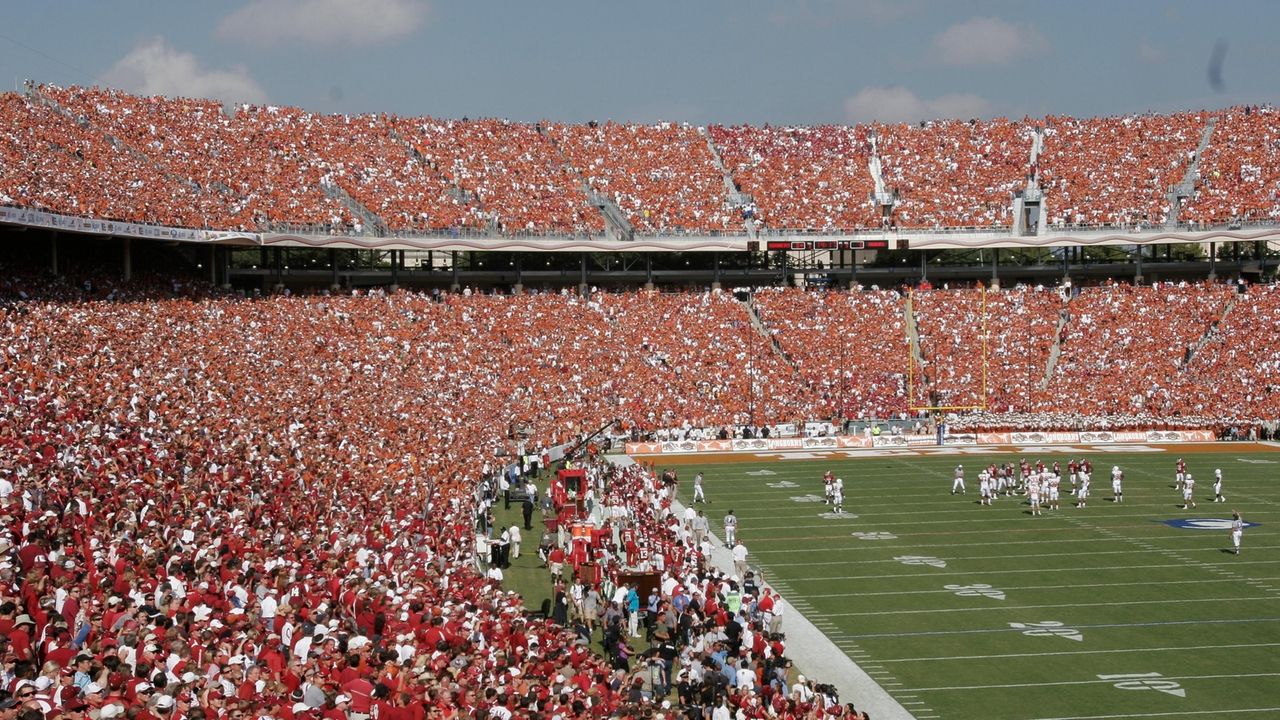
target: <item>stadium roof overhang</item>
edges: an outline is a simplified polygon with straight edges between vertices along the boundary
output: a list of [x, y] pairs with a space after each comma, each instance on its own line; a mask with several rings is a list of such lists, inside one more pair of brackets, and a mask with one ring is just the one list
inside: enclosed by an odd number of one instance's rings
[[1070, 231], [1052, 228], [1038, 235], [1016, 235], [1006, 230], [896, 230], [839, 234], [819, 232], [773, 232], [750, 235], [639, 235], [629, 240], [581, 235], [506, 235], [473, 231], [423, 236], [389, 236], [318, 233], [264, 233], [178, 228], [72, 216], [0, 205], [0, 225], [87, 234], [208, 245], [365, 250], [404, 250], [482, 252], [588, 252], [597, 253], [744, 252], [750, 249], [767, 250], [770, 243], [790, 243], [815, 249], [831, 248], [859, 249], [864, 242], [881, 241], [880, 248], [926, 250], [1167, 244], [1176, 243], [1243, 242], [1280, 243], [1280, 225], [1164, 230], [1091, 229]]

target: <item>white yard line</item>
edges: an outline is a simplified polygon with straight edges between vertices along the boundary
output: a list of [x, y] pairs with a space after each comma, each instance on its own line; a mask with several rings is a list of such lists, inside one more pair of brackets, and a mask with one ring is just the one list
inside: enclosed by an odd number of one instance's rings
[[[1100, 684], [1113, 684], [1116, 680], [1094, 678], [1085, 680], [1002, 684], [954, 686], [926, 687], [917, 687], [910, 689], [913, 692], [1002, 689]], [[1280, 677], [1280, 673], [1264, 673], [1234, 674], [1223, 674], [1192, 676], [1178, 676], [1160, 677], [1161, 680], [1181, 681], [1192, 680], [1229, 679], [1264, 677]]]
[[1104, 650], [1085, 650], [1050, 652], [997, 654], [985, 655], [965, 655], [953, 656], [900, 658], [880, 660], [885, 663], [892, 663], [976, 660], [987, 660], [1017, 658], [1040, 658], [1047, 657], [1104, 654], [1124, 654], [1148, 652], [1180, 652], [1206, 650], [1255, 648], [1260, 647], [1280, 647], [1280, 643], [1257, 643], [1255, 644], [1232, 644], [1177, 647], [1108, 649]]

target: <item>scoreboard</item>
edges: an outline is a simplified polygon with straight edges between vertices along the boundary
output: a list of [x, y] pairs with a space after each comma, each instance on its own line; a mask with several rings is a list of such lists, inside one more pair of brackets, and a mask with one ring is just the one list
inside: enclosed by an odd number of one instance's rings
[[886, 239], [871, 239], [867, 240], [768, 240], [765, 247], [769, 251], [798, 251], [821, 250], [886, 250], [890, 248], [890, 242]]

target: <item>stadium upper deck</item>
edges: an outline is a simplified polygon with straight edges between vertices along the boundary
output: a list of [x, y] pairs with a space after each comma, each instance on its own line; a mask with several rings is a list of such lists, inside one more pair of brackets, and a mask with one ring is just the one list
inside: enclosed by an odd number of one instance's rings
[[[697, 128], [681, 124], [526, 124], [503, 121], [323, 115], [293, 108], [242, 106], [229, 110], [212, 101], [136, 96], [113, 90], [30, 85], [27, 93], [0, 95], [0, 204], [89, 218], [248, 233], [289, 231], [333, 235], [601, 235], [607, 228], [641, 236], [699, 236], [791, 232], [843, 234], [893, 228], [1007, 233], [1014, 219], [1014, 192], [1043, 202], [1045, 230], [1130, 230], [1186, 224], [1219, 225], [1280, 222], [1280, 155], [1275, 150], [1280, 114], [1268, 107], [1107, 118], [939, 121], [910, 125]], [[1181, 200], [1170, 189], [1189, 176], [1194, 190]]]

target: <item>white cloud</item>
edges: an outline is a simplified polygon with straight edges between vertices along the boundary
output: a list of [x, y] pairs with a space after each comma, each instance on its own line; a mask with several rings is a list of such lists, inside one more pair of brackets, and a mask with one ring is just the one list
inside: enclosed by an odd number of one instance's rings
[[1005, 64], [1017, 58], [1037, 54], [1047, 47], [1047, 39], [1030, 23], [1016, 24], [997, 18], [978, 18], [970, 19], [951, 26], [934, 38], [934, 50], [938, 58], [947, 65], [965, 66]]
[[1139, 45], [1137, 50], [1139, 59], [1143, 62], [1149, 64], [1156, 64], [1164, 62], [1166, 58], [1165, 53], [1159, 48], [1152, 45], [1144, 39]]
[[965, 119], [990, 116], [990, 104], [978, 95], [963, 93], [952, 93], [933, 98], [922, 98], [902, 86], [888, 87], [867, 87], [844, 101], [845, 117], [852, 122], [917, 122], [923, 120], [950, 118]]
[[219, 38], [253, 44], [272, 45], [284, 42], [333, 43], [359, 46], [400, 39], [416, 31], [427, 19], [429, 7], [425, 0], [253, 0], [249, 4], [227, 16], [218, 25], [216, 33]]
[[267, 100], [265, 91], [248, 73], [246, 67], [237, 65], [227, 69], [204, 69], [193, 54], [175, 49], [160, 36], [139, 44], [100, 77], [101, 81], [106, 85], [142, 95], [155, 95], [210, 98], [231, 102], [263, 103]]

